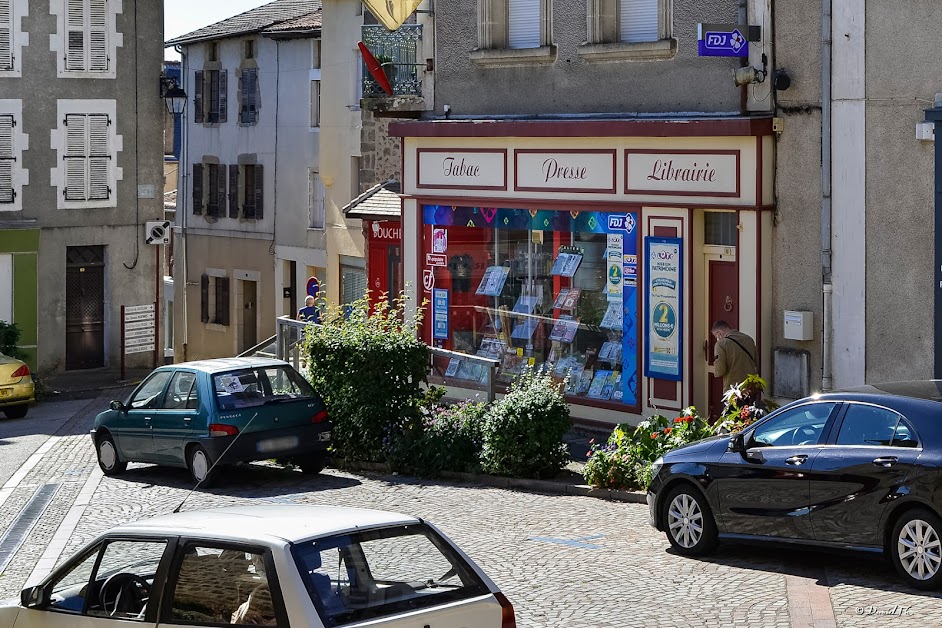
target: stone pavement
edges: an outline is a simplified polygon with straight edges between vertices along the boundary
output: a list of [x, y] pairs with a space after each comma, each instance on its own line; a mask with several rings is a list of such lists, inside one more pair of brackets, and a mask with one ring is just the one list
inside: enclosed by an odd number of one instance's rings
[[[320, 476], [310, 477], [272, 465], [254, 464], [233, 469], [219, 488], [190, 494], [183, 509], [263, 502], [363, 506], [400, 511], [429, 519], [455, 540], [489, 574], [514, 604], [520, 628], [755, 626], [923, 627], [942, 624], [942, 595], [918, 592], [902, 587], [888, 565], [879, 560], [839, 554], [724, 545], [716, 555], [698, 561], [670, 553], [666, 539], [647, 525], [647, 507], [582, 497], [513, 492], [503, 489], [379, 474], [352, 474], [329, 469]], [[0, 578], [0, 599], [17, 594], [43, 555], [48, 564], [65, 557], [111, 525], [171, 511], [189, 494], [188, 474], [183, 470], [133, 464], [124, 475], [104, 479], [96, 469], [93, 448], [86, 434], [60, 435], [0, 508], [0, 536], [40, 485], [50, 482], [60, 485], [45, 514]], [[89, 420], [79, 413], [72, 424]], [[55, 534], [62, 520], [64, 533]]]

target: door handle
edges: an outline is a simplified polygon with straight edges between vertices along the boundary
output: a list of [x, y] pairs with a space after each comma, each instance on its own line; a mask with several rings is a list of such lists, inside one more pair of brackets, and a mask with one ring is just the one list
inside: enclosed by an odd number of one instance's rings
[[183, 420], [184, 422], [188, 422], [192, 421], [192, 418], [190, 417], [184, 417]]
[[152, 419], [152, 417], [145, 417], [142, 419], [146, 422], [150, 422]]
[[887, 456], [885, 457], [878, 457], [873, 460], [873, 465], [880, 466], [885, 468], [889, 468], [898, 462], [898, 458], [895, 456]]
[[809, 456], [802, 454], [801, 455], [797, 455], [787, 458], [785, 461], [787, 464], [796, 466], [802, 464], [806, 462]]

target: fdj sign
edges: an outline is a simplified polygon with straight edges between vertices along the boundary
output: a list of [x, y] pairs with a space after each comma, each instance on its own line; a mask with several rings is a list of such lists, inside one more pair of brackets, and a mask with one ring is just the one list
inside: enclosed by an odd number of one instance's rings
[[698, 24], [698, 42], [699, 56], [748, 57], [749, 53], [748, 41], [753, 41], [758, 39], [749, 37], [751, 28], [730, 24], [726, 25], [718, 24]]
[[608, 215], [608, 229], [611, 231], [625, 231], [629, 233], [633, 232], [635, 225], [635, 220], [633, 214], [629, 214], [625, 215]]

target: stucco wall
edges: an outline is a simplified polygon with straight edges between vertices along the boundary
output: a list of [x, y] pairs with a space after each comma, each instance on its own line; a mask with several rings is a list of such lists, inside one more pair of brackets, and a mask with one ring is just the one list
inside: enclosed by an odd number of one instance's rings
[[558, 56], [551, 65], [483, 69], [474, 66], [468, 55], [477, 45], [476, 2], [436, 3], [436, 78], [435, 111], [441, 114], [443, 105], [449, 104], [454, 115], [613, 112], [739, 111], [741, 90], [733, 85], [732, 70], [740, 65], [738, 60], [719, 58], [698, 58], [697, 53], [696, 23], [737, 23], [737, 0], [689, 3], [673, 2], [673, 35], [677, 40], [677, 52], [673, 59], [652, 61], [586, 62], [579, 53], [579, 46], [586, 41], [587, 20], [585, 0], [568, 0], [553, 3], [553, 32]]

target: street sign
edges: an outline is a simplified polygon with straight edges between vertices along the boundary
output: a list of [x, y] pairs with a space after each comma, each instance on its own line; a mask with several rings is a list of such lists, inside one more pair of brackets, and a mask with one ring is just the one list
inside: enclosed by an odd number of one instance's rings
[[[154, 352], [156, 344], [156, 312], [155, 303], [146, 305], [130, 306], [123, 306], [122, 335], [123, 351], [124, 355], [149, 352]], [[122, 359], [122, 372], [123, 370], [123, 357]]]
[[730, 57], [749, 57], [749, 41], [755, 41], [759, 38], [754, 37], [753, 27], [734, 24], [706, 24], [700, 23], [698, 27], [698, 46], [699, 56]]
[[306, 287], [307, 295], [317, 298], [319, 289], [319, 282], [314, 276], [308, 279]]
[[147, 353], [151, 353], [155, 351], [155, 345], [152, 343], [148, 345], [131, 346], [126, 347], [125, 354]]
[[147, 304], [149, 305], [130, 306], [126, 306], [124, 309], [125, 314], [135, 314], [147, 312], [153, 313], [155, 309], [154, 304]]

